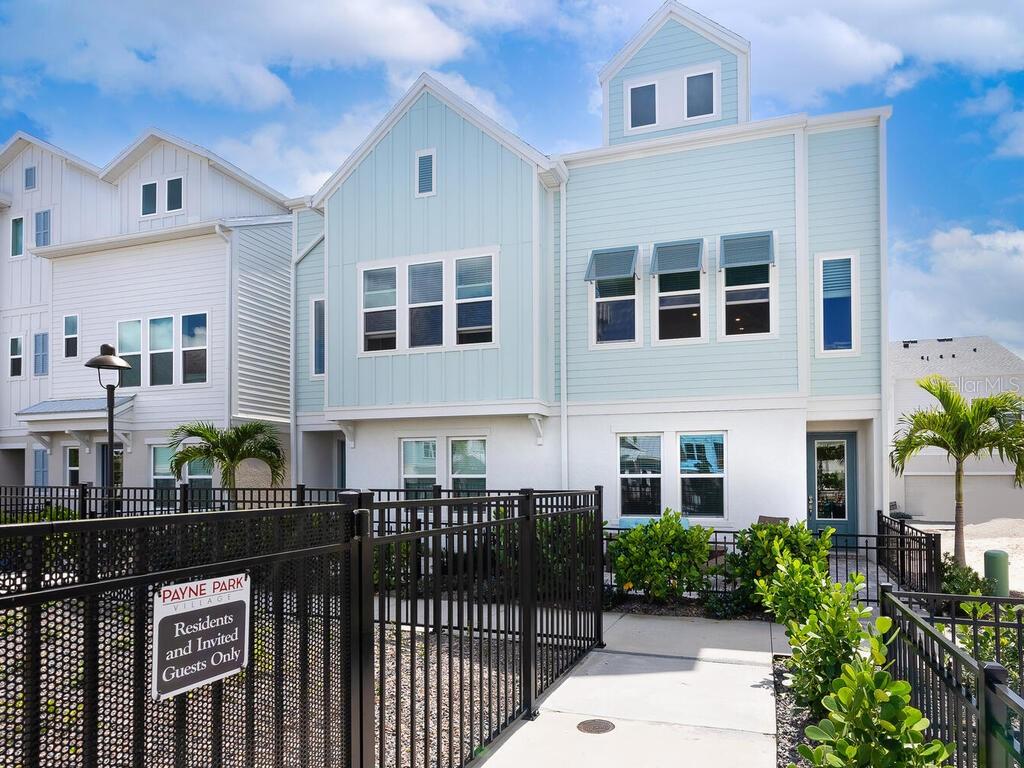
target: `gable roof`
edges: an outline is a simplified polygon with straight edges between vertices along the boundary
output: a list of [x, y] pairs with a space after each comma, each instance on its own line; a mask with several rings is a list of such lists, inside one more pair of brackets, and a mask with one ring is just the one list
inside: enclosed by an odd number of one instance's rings
[[100, 174], [100, 169], [88, 162], [58, 147], [31, 135], [19, 130], [13, 134], [0, 150], [0, 168], [5, 167], [20, 153], [30, 145], [34, 145], [62, 158], [69, 163], [91, 174], [96, 175]]
[[346, 160], [338, 170], [327, 180], [313, 197], [310, 205], [317, 208], [321, 207], [328, 196], [337, 189], [376, 145], [401, 118], [423, 93], [429, 93], [452, 109], [463, 118], [526, 160], [538, 166], [542, 172], [553, 175], [548, 182], [558, 177], [561, 173], [557, 163], [484, 114], [427, 73], [423, 73], [367, 137]]
[[723, 47], [740, 56], [749, 56], [750, 48], [749, 41], [690, 8], [674, 0], [667, 0], [651, 17], [648, 21], [604, 67], [599, 74], [599, 82], [603, 84], [616, 75], [641, 47], [657, 33], [667, 20], [672, 19]]
[[100, 178], [112, 183], [144, 155], [161, 142], [166, 142], [207, 159], [213, 167], [242, 184], [249, 187], [286, 208], [289, 198], [204, 147], [187, 141], [155, 128], [150, 128], [142, 134], [130, 145], [100, 171]]

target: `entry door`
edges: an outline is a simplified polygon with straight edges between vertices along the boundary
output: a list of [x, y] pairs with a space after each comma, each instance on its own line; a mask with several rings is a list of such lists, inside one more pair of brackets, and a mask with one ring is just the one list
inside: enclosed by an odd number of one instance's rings
[[854, 534], [858, 533], [857, 474], [857, 450], [855, 433], [807, 433], [808, 526], [817, 531], [831, 526], [839, 534]]

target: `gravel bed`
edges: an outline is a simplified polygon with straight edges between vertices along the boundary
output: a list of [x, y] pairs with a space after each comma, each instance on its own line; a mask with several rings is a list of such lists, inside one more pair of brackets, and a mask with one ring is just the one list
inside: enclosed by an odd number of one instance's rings
[[801, 768], [810, 768], [810, 764], [797, 752], [797, 745], [805, 742], [804, 729], [815, 721], [808, 710], [796, 704], [795, 696], [784, 683], [787, 670], [784, 663], [785, 657], [776, 656], [773, 660], [777, 725], [777, 768], [787, 768], [791, 763]]
[[[708, 613], [704, 603], [698, 599], [690, 599], [681, 601], [662, 603], [652, 603], [641, 597], [628, 595], [621, 602], [605, 609], [609, 612], [661, 616], [715, 618], [719, 618]], [[761, 621], [771, 621], [771, 618], [761, 611], [748, 611], [729, 618], [742, 620]]]

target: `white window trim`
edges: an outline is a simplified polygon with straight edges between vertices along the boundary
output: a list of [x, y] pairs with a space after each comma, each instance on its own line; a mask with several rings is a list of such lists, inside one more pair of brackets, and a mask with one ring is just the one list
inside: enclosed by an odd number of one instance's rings
[[[146, 385], [150, 387], [163, 388], [175, 385], [178, 379], [175, 344], [177, 319], [176, 315], [155, 315], [147, 319], [145, 324], [146, 340], [145, 368], [146, 372]], [[154, 385], [151, 380], [151, 357], [155, 354], [161, 354], [171, 352], [172, 366], [172, 377], [170, 383]], [[151, 342], [151, 323], [155, 320], [171, 319], [171, 348], [153, 349]]]
[[[692, 125], [721, 119], [722, 108], [721, 87], [721, 65], [719, 61], [707, 64], [699, 65], [682, 71], [683, 95], [683, 108], [682, 117], [683, 125]], [[688, 105], [688, 78], [711, 73], [713, 77], [713, 110], [710, 114], [691, 117], [687, 117]]]
[[[596, 306], [598, 302], [596, 295], [596, 288], [595, 281], [587, 281], [588, 299], [588, 347], [589, 351], [638, 348], [643, 346], [643, 334], [644, 282], [639, 278], [639, 274], [642, 270], [642, 263], [648, 263], [642, 257], [642, 248], [637, 255], [637, 271], [638, 275], [634, 277], [635, 285], [634, 300], [635, 304], [634, 315], [634, 339], [630, 341], [608, 342], [598, 342], [596, 328]], [[607, 301], [624, 300], [627, 297], [616, 297]]]
[[[9, 257], [12, 259], [23, 259], [26, 255], [26, 220], [27, 216], [25, 214], [11, 215], [8, 231], [7, 245], [10, 250]], [[21, 222], [21, 253], [17, 254], [13, 253], [13, 238], [14, 222], [20, 220]]]
[[[396, 355], [427, 354], [441, 352], [474, 350], [499, 348], [500, 286], [500, 248], [495, 246], [410, 256], [399, 259], [364, 262], [357, 264], [356, 284], [357, 288], [357, 308], [358, 358]], [[480, 256], [492, 256], [492, 282], [492, 342], [477, 344], [456, 344], [455, 297], [455, 262], [460, 259]], [[412, 348], [408, 346], [408, 266], [417, 263], [428, 263], [444, 261], [444, 312], [445, 318], [444, 345]], [[396, 269], [396, 348], [387, 350], [365, 350], [364, 327], [365, 312], [373, 309], [364, 310], [363, 272], [390, 268]]]
[[[81, 446], [77, 444], [71, 445], [64, 444], [62, 447], [63, 461], [63, 480], [66, 485], [72, 485], [70, 474], [73, 468], [78, 474], [78, 482], [81, 483], [81, 459], [82, 451]], [[78, 466], [72, 468], [70, 465], [70, 450], [78, 450]]]
[[[406, 479], [418, 479], [433, 478], [435, 484], [439, 482], [439, 478], [443, 476], [439, 470], [442, 468], [438, 466], [439, 459], [437, 449], [438, 444], [440, 441], [436, 436], [411, 437], [403, 437], [399, 439], [399, 487], [404, 489]], [[434, 451], [435, 471], [433, 475], [405, 474], [404, 457], [404, 444], [407, 442], [430, 442], [431, 440], [434, 444]]]
[[[139, 219], [149, 219], [160, 215], [160, 181], [156, 179], [139, 182]], [[151, 184], [155, 186], [154, 199], [154, 212], [149, 214], [143, 212], [143, 204], [144, 188]]]
[[[8, 338], [7, 346], [8, 358], [6, 372], [8, 380], [23, 380], [27, 377], [25, 353], [25, 335], [13, 335]], [[11, 363], [16, 359], [20, 359], [21, 363], [21, 374], [16, 376], [11, 374]], [[16, 339], [19, 340], [19, 344], [20, 354], [16, 355], [12, 354], [10, 342]]]
[[[32, 242], [35, 247], [45, 247], [53, 244], [54, 240], [53, 232], [54, 224], [53, 207], [46, 208], [33, 212], [33, 238]], [[48, 237], [48, 241], [46, 245], [42, 245], [38, 244], [39, 229], [37, 225], [37, 216], [44, 213], [47, 214], [48, 224], [47, 233]], [[25, 250], [24, 239], [23, 240], [23, 251]]]
[[[323, 380], [326, 374], [328, 347], [328, 329], [326, 296], [321, 294], [309, 297], [309, 377], [313, 380]], [[317, 374], [315, 368], [316, 329], [315, 318], [315, 307], [318, 302], [323, 302], [324, 306], [324, 372]], [[361, 283], [358, 287], [361, 295], [362, 291]], [[363, 341], [360, 333], [360, 345]]]
[[[649, 76], [623, 82], [624, 126], [624, 134], [636, 134], [661, 130], [662, 114], [662, 89], [657, 79], [653, 79]], [[655, 123], [634, 127], [631, 123], [632, 110], [631, 106], [633, 90], [652, 84], [655, 88]]]
[[[175, 353], [180, 370], [180, 374], [176, 372], [174, 376], [175, 383], [179, 383], [183, 386], [189, 388], [209, 386], [211, 378], [210, 351], [211, 333], [210, 313], [206, 310], [181, 312], [176, 318], [176, 327], [177, 333], [174, 340], [178, 348]], [[204, 381], [185, 383], [184, 378], [184, 351], [205, 350], [206, 356], [206, 372]], [[206, 341], [204, 345], [186, 347], [184, 343], [183, 321], [186, 316], [204, 315], [206, 323]]]
[[[447, 436], [447, 452], [448, 488], [454, 489], [454, 482], [456, 478], [463, 479], [483, 479], [485, 490], [487, 487], [487, 474], [489, 462], [488, 459], [489, 452], [488, 439], [486, 435], [464, 435], [459, 434]], [[469, 440], [478, 440], [484, 442], [485, 452], [485, 473], [481, 475], [456, 474], [453, 469], [454, 462], [452, 453], [454, 441], [467, 441]]]
[[[81, 322], [79, 314], [68, 314], [62, 316], [61, 322], [62, 324], [61, 330], [62, 346], [60, 359], [71, 360], [76, 360], [80, 358], [82, 353], [81, 330]], [[76, 339], [76, 356], [66, 356], [66, 340], [71, 338]], [[66, 334], [66, 319], [74, 316], [76, 333], [74, 334]]]
[[[25, 166], [22, 173], [23, 189], [25, 191], [34, 191], [38, 189], [39, 181], [39, 173], [37, 165], [33, 165], [29, 166]], [[33, 186], [29, 187], [26, 182], [28, 171], [33, 169]]]
[[[421, 149], [415, 153], [413, 172], [413, 176], [414, 198], [421, 198], [435, 196], [437, 193], [437, 177], [436, 148]], [[432, 156], [431, 171], [431, 192], [419, 192], [419, 162], [420, 158], [426, 156]]]
[[705, 237], [703, 244], [703, 257], [701, 267], [698, 271], [700, 275], [700, 288], [696, 291], [665, 292], [665, 296], [684, 295], [695, 293], [699, 295], [700, 303], [700, 337], [660, 340], [660, 295], [658, 283], [658, 275], [649, 274], [651, 303], [650, 313], [651, 317], [651, 346], [686, 346], [698, 344], [705, 344], [709, 342], [709, 321], [708, 288], [709, 279], [706, 267], [706, 261], [708, 250], [708, 243]]
[[491, 270], [491, 295], [489, 299], [491, 303], [491, 342], [458, 344], [458, 308], [460, 304], [487, 301], [488, 297], [478, 297], [462, 299], [457, 298], [457, 270], [458, 262], [464, 260], [492, 254], [486, 253], [471, 255], [457, 255], [452, 258], [449, 271], [450, 275], [450, 287], [446, 286], [446, 293], [450, 291], [452, 302], [450, 311], [446, 308], [446, 317], [450, 314], [451, 320], [450, 336], [446, 338], [446, 344], [455, 349], [475, 349], [496, 347], [498, 335], [497, 290], [498, 272], [498, 261], [496, 253], [492, 255]]
[[[818, 446], [822, 444], [839, 443], [843, 444], [846, 470], [844, 473], [844, 508], [845, 514], [844, 518], [827, 518], [826, 521], [849, 522], [849, 488], [850, 474], [848, 469], [849, 465], [849, 444], [845, 438], [822, 438], [814, 440], [814, 451], [813, 462], [816, 469], [817, 463], [817, 454]], [[818, 495], [819, 491], [816, 470], [813, 480], [814, 497], [813, 502], [813, 510], [815, 521], [819, 520], [818, 515]]]
[[[183, 212], [186, 208], [186, 188], [184, 176], [179, 174], [170, 176], [163, 180], [164, 204], [164, 212], [168, 214], [178, 214]], [[174, 209], [168, 208], [168, 186], [171, 180], [181, 180], [181, 207]]]
[[[859, 268], [860, 254], [858, 250], [824, 252], [816, 254], [815, 275], [816, 357], [829, 358], [857, 357], [861, 353], [860, 344], [860, 291]], [[825, 261], [849, 259], [851, 264], [851, 350], [824, 350], [823, 267]]]
[[[730, 497], [729, 478], [730, 474], [729, 441], [729, 431], [724, 430], [683, 430], [675, 432], [674, 457], [676, 481], [676, 497], [678, 501], [680, 511], [682, 511], [682, 493], [681, 482], [683, 477], [701, 477], [716, 478], [721, 477], [723, 481], [723, 516], [695, 516], [683, 515], [689, 520], [697, 524], [701, 524], [705, 521], [720, 523], [730, 523]], [[721, 435], [723, 440], [723, 452], [724, 472], [707, 474], [685, 474], [681, 471], [680, 438], [684, 435]]]
[[[117, 355], [128, 354], [132, 355], [138, 354], [140, 358], [140, 382], [138, 386], [122, 385], [121, 388], [136, 389], [140, 389], [146, 385], [146, 379], [148, 368], [144, 363], [148, 361], [145, 346], [146, 348], [147, 335], [146, 330], [147, 326], [144, 318], [130, 318], [128, 319], [115, 321], [114, 338], [118, 345], [117, 350]], [[134, 322], [139, 323], [140, 329], [140, 348], [138, 352], [124, 352], [120, 346], [120, 325]]]
[[[779, 339], [779, 318], [778, 261], [779, 257], [777, 232], [771, 229], [774, 260], [769, 266], [769, 315], [770, 329], [768, 333], [730, 335], [726, 333], [725, 278], [725, 268], [721, 266], [722, 239], [720, 235], [717, 244], [718, 264], [717, 275], [717, 326], [716, 341], [729, 343], [747, 341]], [[747, 288], [764, 287], [764, 283], [752, 286], [737, 286], [729, 290], [736, 290]]]
[[[444, 348], [449, 342], [449, 328], [451, 324], [449, 308], [446, 301], [447, 291], [446, 287], [448, 270], [454, 270], [454, 262], [449, 263], [442, 259], [428, 259], [408, 262], [403, 269], [406, 286], [406, 299], [404, 306], [406, 329], [406, 341], [410, 351], [434, 351]], [[415, 265], [440, 264], [442, 271], [441, 283], [442, 287], [442, 296], [441, 301], [424, 302], [413, 304], [409, 296], [409, 269]], [[442, 306], [442, 329], [441, 340], [440, 344], [411, 346], [411, 325], [409, 316], [413, 308], [430, 307], [433, 306]], [[398, 320], [396, 314], [396, 325]]]
[[[614, 432], [614, 456], [617, 482], [615, 491], [617, 499], [617, 519], [636, 521], [646, 519], [653, 519], [661, 514], [668, 505], [666, 503], [664, 483], [665, 458], [664, 454], [665, 450], [666, 434], [662, 432], [636, 431]], [[622, 437], [658, 437], [660, 442], [660, 471], [657, 475], [649, 474], [622, 474], [621, 468], [620, 441]], [[655, 477], [659, 480], [660, 492], [660, 508], [654, 516], [627, 514], [622, 513], [622, 494], [621, 479], [643, 478], [650, 479]]]

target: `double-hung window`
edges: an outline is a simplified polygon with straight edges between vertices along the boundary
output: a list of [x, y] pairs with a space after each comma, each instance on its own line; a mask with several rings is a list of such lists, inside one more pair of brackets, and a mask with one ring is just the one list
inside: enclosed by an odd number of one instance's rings
[[455, 261], [456, 269], [456, 344], [463, 345], [490, 343], [493, 339], [493, 261], [490, 255], [459, 258]]
[[847, 252], [834, 254], [820, 254], [817, 260], [818, 290], [817, 321], [818, 351], [825, 354], [854, 352], [857, 348], [857, 307], [855, 287], [857, 283], [856, 262], [855, 254]]
[[35, 213], [35, 246], [40, 247], [49, 246], [51, 242], [51, 210], [45, 210]]
[[486, 456], [486, 438], [459, 438], [450, 440], [450, 466], [452, 490], [459, 495], [467, 496], [481, 494], [485, 491], [487, 483], [486, 478], [487, 469]]
[[24, 169], [24, 190], [28, 191], [36, 189], [37, 183], [37, 170], [36, 166], [29, 166]]
[[725, 482], [725, 433], [706, 433], [702, 434], [679, 434], [679, 455], [681, 499], [680, 507], [683, 515], [703, 517], [725, 517], [726, 511]]
[[140, 211], [142, 216], [149, 216], [157, 213], [157, 182], [150, 182], [142, 184], [141, 189]]
[[408, 342], [410, 348], [441, 346], [444, 341], [444, 266], [442, 261], [411, 264], [408, 267]]
[[131, 365], [130, 369], [121, 371], [121, 387], [137, 387], [142, 385], [142, 321], [138, 320], [120, 321], [117, 326], [118, 349], [118, 355]]
[[662, 513], [661, 498], [661, 470], [662, 460], [661, 435], [631, 435], [618, 435], [620, 491], [620, 515], [639, 515], [657, 517]]
[[657, 298], [656, 311], [652, 312], [656, 330], [654, 337], [657, 341], [670, 341], [690, 339], [699, 339], [703, 337], [702, 287], [703, 271], [703, 240], [697, 239], [654, 245], [651, 263], [651, 273]]
[[644, 83], [627, 87], [628, 101], [627, 107], [629, 116], [629, 128], [634, 129], [653, 126], [657, 124], [657, 83]]
[[49, 342], [49, 334], [46, 332], [33, 334], [33, 374], [38, 377], [44, 376], [48, 376]]
[[24, 255], [24, 217], [16, 217], [11, 220], [11, 247], [10, 254], [12, 258]]
[[311, 335], [312, 339], [311, 360], [311, 376], [323, 376], [325, 372], [326, 360], [326, 313], [325, 299], [321, 298], [312, 299], [311, 310]]
[[174, 384], [173, 317], [162, 317], [149, 319], [148, 327], [149, 385], [153, 386], [170, 385]]
[[23, 337], [11, 337], [9, 340], [9, 374], [10, 378], [20, 378], [23, 374]]
[[165, 196], [165, 207], [167, 212], [173, 212], [180, 211], [183, 207], [183, 177], [170, 178], [166, 181]]
[[174, 508], [176, 503], [176, 478], [171, 468], [171, 461], [175, 451], [169, 446], [152, 446], [152, 484], [155, 491], [154, 495], [157, 508], [170, 509]]
[[63, 318], [63, 334], [64, 358], [77, 358], [79, 353], [79, 315], [65, 315]]
[[67, 485], [78, 485], [80, 481], [80, 449], [76, 446], [66, 446], [64, 449], [64, 477]]
[[363, 299], [362, 304], [363, 326], [363, 350], [369, 351], [394, 350], [397, 344], [397, 286], [396, 279], [397, 271], [395, 267], [368, 269], [363, 272]]
[[35, 448], [33, 451], [33, 484], [36, 486], [46, 486], [49, 484], [48, 479], [49, 459], [48, 450], [41, 448]]
[[774, 250], [774, 238], [771, 232], [756, 233], [725, 236], [721, 238], [720, 267], [725, 276], [722, 282], [724, 298], [721, 304], [724, 310], [720, 315], [720, 327], [726, 336], [769, 335], [773, 330], [772, 317]]
[[208, 356], [208, 326], [206, 313], [182, 314], [180, 322], [180, 339], [182, 374], [182, 384], [203, 383], [207, 381]]
[[403, 488], [408, 491], [413, 491], [425, 498], [430, 496], [434, 485], [437, 481], [437, 439], [429, 438], [427, 439], [405, 439], [401, 440], [402, 456], [402, 478]]
[[584, 279], [592, 284], [591, 292], [593, 299], [591, 330], [591, 341], [592, 345], [617, 344], [633, 344], [639, 339], [638, 324], [640, 316], [636, 276], [637, 246], [632, 247], [596, 250], [592, 253]]

